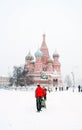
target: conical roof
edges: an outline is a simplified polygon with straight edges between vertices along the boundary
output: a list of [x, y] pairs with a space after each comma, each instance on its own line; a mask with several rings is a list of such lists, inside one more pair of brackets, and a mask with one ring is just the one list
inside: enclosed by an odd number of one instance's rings
[[43, 39], [42, 43], [41, 48], [47, 48], [47, 47], [45, 40], [45, 36], [47, 35], [43, 34]]
[[43, 39], [42, 44], [40, 50], [42, 51], [43, 55], [44, 56], [49, 57], [49, 54], [47, 46], [45, 40], [45, 36], [47, 35], [43, 34]]

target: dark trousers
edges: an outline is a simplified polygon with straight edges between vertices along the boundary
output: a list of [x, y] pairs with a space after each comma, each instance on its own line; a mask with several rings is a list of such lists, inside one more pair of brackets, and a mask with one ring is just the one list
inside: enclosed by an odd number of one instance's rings
[[44, 95], [44, 100], [46, 100], [46, 95]]
[[42, 97], [37, 97], [36, 100], [36, 105], [37, 111], [40, 111], [41, 109], [41, 103]]

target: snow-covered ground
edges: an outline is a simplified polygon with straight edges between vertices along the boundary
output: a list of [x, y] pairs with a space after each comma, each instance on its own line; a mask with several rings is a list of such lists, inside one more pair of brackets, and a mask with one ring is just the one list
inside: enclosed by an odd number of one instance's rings
[[46, 103], [47, 109], [43, 108], [41, 112], [36, 112], [36, 102], [35, 97], [34, 90], [29, 91], [13, 90], [6, 90], [0, 89], [0, 130], [82, 130], [82, 93], [80, 93], [76, 90], [75, 92], [70, 91], [72, 90], [66, 91], [56, 92], [54, 91], [49, 93], [48, 91], [47, 93], [47, 99]]

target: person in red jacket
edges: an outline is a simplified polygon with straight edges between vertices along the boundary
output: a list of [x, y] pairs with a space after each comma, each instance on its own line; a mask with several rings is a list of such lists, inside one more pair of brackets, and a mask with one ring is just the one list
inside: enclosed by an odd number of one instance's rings
[[39, 85], [41, 84], [37, 84], [37, 88], [35, 90], [36, 103], [37, 111], [40, 112], [41, 110], [41, 103], [43, 95], [43, 88]]
[[47, 90], [44, 86], [43, 88], [43, 94], [44, 100], [47, 100], [46, 96], [47, 94]]

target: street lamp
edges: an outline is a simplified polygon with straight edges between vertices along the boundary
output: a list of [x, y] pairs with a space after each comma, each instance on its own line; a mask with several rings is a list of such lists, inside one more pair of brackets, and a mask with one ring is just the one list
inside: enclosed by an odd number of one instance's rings
[[73, 91], [74, 93], [75, 83], [75, 77], [73, 72], [71, 72], [73, 79]]

